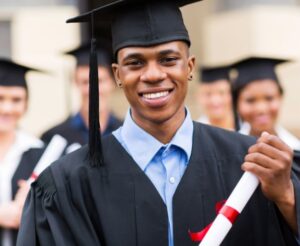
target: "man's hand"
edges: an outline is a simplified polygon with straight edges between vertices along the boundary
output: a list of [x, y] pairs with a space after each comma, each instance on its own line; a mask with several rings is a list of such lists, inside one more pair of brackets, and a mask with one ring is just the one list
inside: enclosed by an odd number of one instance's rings
[[287, 146], [284, 142], [277, 137], [264, 132], [254, 145], [249, 148], [248, 153], [245, 158], [245, 161], [242, 166], [242, 170], [250, 172], [257, 176], [260, 182], [262, 191], [267, 198], [275, 203], [288, 223], [295, 233], [297, 233], [297, 225], [294, 189], [291, 179], [291, 169], [293, 157], [293, 152], [291, 148]]
[[22, 210], [18, 204], [14, 202], [11, 202], [7, 203], [1, 204], [0, 209], [0, 226], [4, 228], [11, 229], [16, 229], [19, 227], [20, 223], [21, 216]]

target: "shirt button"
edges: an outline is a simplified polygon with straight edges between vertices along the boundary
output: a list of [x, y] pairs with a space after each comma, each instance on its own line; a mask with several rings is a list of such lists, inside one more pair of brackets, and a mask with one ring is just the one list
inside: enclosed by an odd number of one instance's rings
[[175, 182], [175, 177], [170, 177], [169, 182], [172, 184], [176, 183]]

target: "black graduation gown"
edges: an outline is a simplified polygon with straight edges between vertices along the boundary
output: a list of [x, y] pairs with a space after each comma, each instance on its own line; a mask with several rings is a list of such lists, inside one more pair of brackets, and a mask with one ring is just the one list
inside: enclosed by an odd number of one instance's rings
[[293, 169], [299, 179], [300, 179], [300, 151], [296, 150], [294, 150], [294, 162]]
[[[168, 223], [166, 206], [152, 183], [114, 137], [111, 135], [103, 139], [103, 148], [106, 167], [92, 169], [87, 162], [87, 146], [62, 158], [45, 171], [33, 185], [24, 209], [22, 223], [17, 244], [18, 246], [37, 245], [49, 246], [57, 245], [104, 246], [133, 245], [146, 246], [168, 246]], [[199, 231], [211, 222], [216, 217], [215, 206], [217, 202], [227, 198], [242, 175], [240, 166], [249, 146], [255, 142], [253, 138], [194, 122], [193, 146], [190, 161], [173, 197], [174, 241], [174, 246], [186, 246], [199, 245], [189, 239], [188, 230]], [[222, 245], [269, 246], [297, 245], [295, 238], [272, 202], [268, 201], [263, 195], [259, 188], [255, 193], [238, 219]], [[298, 180], [293, 178], [296, 193], [298, 222], [300, 211], [300, 185]]]
[[[39, 148], [33, 148], [23, 153], [23, 154], [19, 164], [12, 178], [12, 199], [14, 198], [18, 190], [18, 181], [22, 179], [27, 180], [30, 176], [34, 168], [41, 156], [44, 150], [45, 149]], [[18, 235], [18, 230], [12, 230], [13, 240], [13, 245], [16, 245], [17, 233]], [[2, 241], [0, 239], [0, 246], [1, 246]], [[0, 229], [0, 236], [1, 234], [1, 227]]]
[[[54, 135], [58, 134], [65, 138], [68, 142], [68, 146], [74, 143], [78, 143], [82, 145], [84, 145], [88, 143], [88, 130], [84, 124], [83, 122], [78, 124], [79, 123], [74, 123], [74, 117], [77, 117], [75, 116], [69, 116], [65, 121], [42, 134], [41, 139], [43, 141], [46, 143], [49, 143]], [[110, 114], [109, 120], [106, 128], [102, 135], [107, 135], [118, 128], [122, 125], [122, 121], [121, 121], [112, 114]]]

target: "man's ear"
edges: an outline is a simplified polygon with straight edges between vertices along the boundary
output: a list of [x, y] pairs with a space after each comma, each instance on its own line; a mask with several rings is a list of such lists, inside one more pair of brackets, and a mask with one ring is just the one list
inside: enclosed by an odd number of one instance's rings
[[120, 79], [119, 72], [119, 65], [117, 63], [113, 63], [112, 65], [112, 69], [116, 83], [119, 88], [123, 87], [122, 86], [122, 83]]
[[190, 55], [192, 56], [189, 56], [188, 61], [188, 73], [191, 78], [193, 78], [193, 74], [195, 69], [196, 61], [196, 59], [194, 55]]

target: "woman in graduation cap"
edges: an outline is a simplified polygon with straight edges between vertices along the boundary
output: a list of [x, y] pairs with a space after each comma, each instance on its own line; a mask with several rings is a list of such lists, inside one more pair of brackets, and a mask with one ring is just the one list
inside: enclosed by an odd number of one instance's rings
[[232, 106], [231, 83], [229, 77], [230, 67], [225, 66], [223, 67], [202, 67], [200, 70], [200, 81], [197, 96], [200, 105], [203, 111], [203, 115], [196, 121], [206, 124], [208, 124], [230, 130], [235, 130]]
[[94, 40], [92, 40], [89, 122], [90, 135], [89, 145], [66, 156], [49, 167], [33, 185], [25, 206], [17, 245], [106, 245], [110, 246], [127, 245], [191, 246], [198, 244], [190, 239], [188, 231], [201, 230], [215, 218], [215, 203], [227, 198], [243, 173], [240, 167], [257, 175], [262, 187], [258, 189], [224, 241], [224, 245], [271, 246], [297, 245], [296, 236], [299, 231], [300, 205], [300, 182], [291, 172], [292, 150], [275, 136], [264, 134], [257, 145], [253, 138], [222, 129], [194, 122], [184, 102], [195, 65], [195, 57], [189, 54], [190, 40], [179, 7], [197, 1], [125, 1], [119, 0], [68, 21], [71, 22], [94, 21], [111, 21], [113, 48], [117, 62], [112, 65], [117, 82], [122, 88], [130, 104], [130, 108], [122, 126], [112, 134], [101, 139], [99, 132], [99, 124], [97, 67]]
[[18, 126], [20, 120], [26, 111], [28, 103], [28, 90], [25, 78], [27, 72], [35, 69], [23, 66], [6, 59], [0, 59], [0, 246], [11, 246], [16, 245], [17, 230], [20, 222], [22, 208], [29, 188], [24, 180], [29, 178], [42, 152], [43, 143], [38, 139], [19, 129]]
[[259, 136], [265, 131], [278, 136], [281, 139], [295, 151], [294, 154], [295, 155], [294, 162], [298, 164], [293, 166], [299, 177], [300, 177], [300, 162], [298, 157], [300, 156], [300, 140], [283, 127], [278, 124], [278, 119], [284, 94], [284, 91], [276, 73], [276, 66], [287, 61], [285, 60], [266, 58], [250, 57], [234, 64], [232, 67], [236, 69], [237, 75], [233, 82], [233, 98], [235, 110], [238, 129], [240, 133], [248, 135]]
[[[46, 144], [50, 141], [54, 135], [58, 134], [64, 137], [68, 142], [68, 146], [66, 150], [67, 153], [73, 151], [77, 148], [88, 143], [88, 120], [89, 110], [88, 112], [89, 104], [89, 64], [90, 44], [84, 44], [70, 51], [66, 52], [67, 55], [71, 55], [76, 58], [77, 65], [74, 74], [74, 81], [80, 95], [80, 107], [79, 112], [70, 116], [63, 122], [46, 131], [46, 132], [42, 134], [41, 138]], [[112, 56], [111, 44], [106, 39], [97, 40], [97, 56], [99, 75], [100, 114], [101, 132], [103, 136], [107, 135], [122, 125], [122, 121], [113, 114], [109, 106], [109, 100], [112, 92], [115, 87], [115, 83], [111, 68]]]
[[278, 119], [280, 112], [284, 91], [275, 70], [276, 66], [287, 61], [278, 59], [266, 58], [251, 58], [238, 62], [234, 66], [237, 70], [237, 76], [234, 80], [233, 85], [233, 94], [236, 110], [242, 121], [240, 132], [244, 134], [249, 134], [258, 137], [265, 131], [270, 133], [276, 135], [289, 145], [292, 149], [300, 151], [300, 141], [288, 131], [278, 124]]

